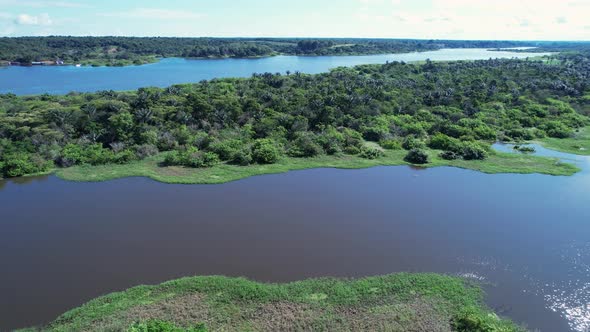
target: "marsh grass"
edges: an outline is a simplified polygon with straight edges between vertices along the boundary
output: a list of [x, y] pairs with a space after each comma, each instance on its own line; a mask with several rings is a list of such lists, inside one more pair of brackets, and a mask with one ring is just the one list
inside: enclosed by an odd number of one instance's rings
[[[163, 167], [162, 163], [165, 157], [165, 153], [143, 160], [121, 165], [79, 166], [57, 170], [56, 174], [64, 180], [94, 182], [129, 177], [147, 177], [160, 182], [169, 183], [196, 184], [213, 184], [229, 182], [257, 175], [282, 173], [294, 170], [299, 170], [315, 168], [326, 168], [357, 169], [378, 166], [388, 166], [411, 165], [403, 160], [407, 152], [402, 150], [385, 150], [380, 158], [368, 159], [350, 155], [332, 156], [323, 155], [311, 158], [295, 158], [283, 157], [276, 164], [263, 165], [255, 164], [247, 166], [237, 166], [224, 163], [208, 168]], [[509, 173], [530, 174], [535, 173], [553, 175], [572, 175], [580, 170], [574, 165], [561, 162], [554, 158], [495, 152], [490, 155], [486, 160], [478, 161], [455, 160], [449, 161], [439, 157], [440, 151], [434, 150], [428, 150], [430, 163], [420, 167], [433, 167], [448, 166], [474, 170], [490, 174], [501, 173]]]
[[519, 331], [518, 327], [509, 321], [497, 317], [482, 304], [483, 294], [480, 288], [460, 278], [434, 274], [417, 274], [401, 273], [353, 280], [328, 278], [314, 279], [283, 284], [264, 284], [241, 278], [230, 278], [217, 276], [184, 278], [153, 286], [138, 286], [122, 292], [114, 293], [93, 300], [64, 314], [47, 326], [39, 329], [50, 331], [111, 330], [125, 330], [134, 324], [153, 319], [163, 320], [182, 327], [189, 327], [202, 324], [211, 330], [281, 330], [285, 329], [342, 331], [362, 328], [372, 330], [426, 330], [450, 331], [454, 325], [475, 320], [494, 331]]

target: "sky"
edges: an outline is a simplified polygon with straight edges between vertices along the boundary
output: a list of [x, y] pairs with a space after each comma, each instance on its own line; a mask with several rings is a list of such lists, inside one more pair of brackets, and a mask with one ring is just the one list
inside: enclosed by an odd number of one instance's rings
[[590, 21], [586, 18], [590, 12], [590, 0], [231, 0], [32, 0], [0, 0], [0, 36], [31, 36], [50, 35], [97, 36], [101, 35], [140, 36], [239, 37], [362, 37], [385, 38], [453, 39], [515, 40], [590, 40]]

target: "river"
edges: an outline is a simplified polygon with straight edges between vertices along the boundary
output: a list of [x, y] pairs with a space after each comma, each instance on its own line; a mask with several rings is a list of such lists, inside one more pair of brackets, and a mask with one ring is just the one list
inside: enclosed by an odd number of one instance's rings
[[473, 60], [494, 58], [531, 57], [542, 55], [542, 53], [525, 53], [505, 51], [489, 51], [485, 49], [444, 49], [435, 51], [397, 54], [362, 56], [279, 56], [255, 59], [236, 59], [194, 60], [178, 58], [166, 58], [157, 63], [139, 66], [117, 67], [84, 67], [64, 66], [0, 67], [0, 93], [13, 93], [19, 95], [41, 94], [45, 93], [58, 94], [65, 94], [71, 91], [86, 92], [93, 92], [101, 90], [130, 90], [148, 86], [166, 87], [178, 83], [189, 83], [221, 77], [250, 77], [253, 73], [276, 72], [284, 73], [288, 71], [314, 74], [327, 71], [340, 66], [352, 66], [362, 64], [381, 64], [387, 61], [420, 61], [428, 59], [439, 61], [462, 60]]
[[492, 308], [520, 323], [545, 331], [582, 331], [590, 326], [590, 215], [590, 158], [560, 154], [537, 147], [539, 153], [573, 159], [584, 171], [570, 177], [504, 174], [490, 175], [468, 170], [446, 167], [421, 170], [408, 167], [380, 167], [358, 170], [317, 169], [254, 177], [221, 185], [169, 185], [142, 178], [130, 178], [99, 183], [79, 183], [63, 181], [53, 176], [0, 182], [0, 202], [2, 210], [0, 225], [0, 283], [3, 287], [0, 303], [0, 329], [28, 326], [48, 322], [59, 314], [97, 296], [139, 284], [152, 284], [183, 276], [221, 274], [277, 282], [324, 276], [357, 277], [403, 271], [448, 273], [481, 281], [488, 292], [487, 301]]

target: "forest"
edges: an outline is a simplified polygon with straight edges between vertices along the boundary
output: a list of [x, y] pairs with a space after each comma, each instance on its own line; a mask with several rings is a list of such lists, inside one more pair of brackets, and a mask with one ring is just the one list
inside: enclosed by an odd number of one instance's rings
[[62, 61], [66, 64], [81, 64], [119, 66], [152, 62], [161, 57], [214, 58], [235, 57], [240, 58], [270, 56], [279, 54], [292, 55], [354, 55], [396, 53], [434, 50], [442, 48], [462, 48], [467, 47], [500, 48], [523, 46], [535, 46], [529, 42], [495, 41], [412, 40], [408, 39], [301, 39], [267, 38], [183, 38], [161, 37], [78, 37], [53, 36], [49, 37], [22, 37], [14, 38], [4, 37], [0, 38], [0, 62], [27, 65], [39, 61]]
[[444, 159], [483, 160], [489, 156], [491, 143], [498, 141], [522, 141], [550, 137], [558, 139], [572, 136], [575, 131], [590, 124], [590, 53], [569, 53], [554, 56], [548, 60], [496, 60], [445, 62], [426, 62], [422, 64], [393, 62], [382, 65], [363, 65], [351, 68], [337, 68], [327, 73], [312, 75], [298, 73], [278, 74], [266, 73], [240, 79], [217, 79], [162, 88], [148, 87], [129, 92], [107, 91], [61, 95], [18, 96], [11, 94], [0, 95], [0, 177], [12, 177], [47, 172], [57, 167], [80, 165], [123, 164], [160, 154], [165, 154], [164, 164], [198, 168], [210, 167], [222, 163], [238, 165], [271, 164], [283, 157], [302, 158], [324, 155], [354, 155], [369, 159], [378, 159], [385, 150], [407, 150], [406, 161], [416, 164], [429, 163], [427, 151], [437, 150]]

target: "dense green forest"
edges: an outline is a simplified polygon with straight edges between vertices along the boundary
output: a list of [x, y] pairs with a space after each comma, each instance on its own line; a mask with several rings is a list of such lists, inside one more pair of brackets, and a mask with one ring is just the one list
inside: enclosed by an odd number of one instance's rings
[[529, 43], [505, 41], [462, 41], [386, 39], [290, 39], [268, 38], [179, 38], [157, 37], [69, 37], [53, 36], [51, 37], [36, 37], [0, 38], [0, 60], [8, 62], [17, 62], [23, 64], [29, 64], [34, 61], [55, 61], [59, 59], [67, 63], [79, 63], [99, 65], [120, 65], [139, 64], [155, 61], [156, 57], [194, 57], [198, 58], [247, 57], [269, 56], [278, 54], [299, 55], [349, 55], [395, 53], [434, 50], [446, 47], [473, 47], [500, 48], [520, 46], [534, 46]]
[[67, 95], [16, 96], [11, 94], [0, 95], [0, 174], [4, 177], [13, 177], [76, 165], [123, 164], [165, 152], [164, 164], [201, 168], [223, 163], [241, 165], [274, 163], [283, 156], [302, 158], [321, 155], [356, 155], [371, 159], [379, 158], [385, 149], [407, 149], [406, 160], [416, 164], [429, 163], [427, 149], [441, 151], [441, 157], [447, 159], [481, 160], [488, 156], [491, 143], [500, 140], [526, 140], [570, 137], [579, 128], [590, 125], [590, 53], [563, 54], [544, 61], [520, 60], [491, 60], [467, 62], [408, 64], [400, 62], [335, 69], [328, 73], [313, 75], [299, 74], [257, 74], [245, 79], [221, 79], [165, 88], [143, 88], [133, 92], [104, 91], [95, 93], [71, 93]]

